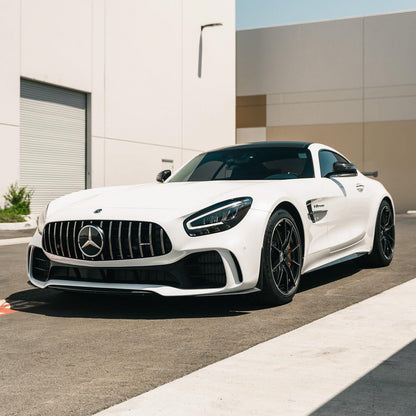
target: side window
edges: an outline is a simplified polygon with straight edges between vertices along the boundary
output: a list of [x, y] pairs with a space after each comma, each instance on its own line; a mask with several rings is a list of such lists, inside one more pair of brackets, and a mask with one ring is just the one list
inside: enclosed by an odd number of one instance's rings
[[336, 162], [342, 162], [349, 163], [346, 159], [339, 155], [331, 151], [327, 150], [321, 150], [319, 153], [319, 159], [320, 165], [321, 177], [324, 177], [329, 173], [333, 171], [333, 164]]

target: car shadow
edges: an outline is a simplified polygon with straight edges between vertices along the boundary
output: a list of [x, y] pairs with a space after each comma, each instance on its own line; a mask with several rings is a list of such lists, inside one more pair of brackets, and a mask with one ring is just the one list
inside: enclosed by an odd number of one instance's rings
[[356, 259], [325, 268], [312, 272], [303, 275], [298, 289], [298, 293], [305, 291], [334, 282], [353, 275], [359, 272], [364, 268], [361, 259]]
[[[150, 320], [165, 319], [233, 317], [248, 314], [252, 311], [270, 308], [274, 306], [265, 305], [258, 297], [251, 295], [204, 297], [178, 297], [168, 298], [151, 294], [100, 294], [76, 292], [62, 292], [52, 289], [30, 289], [13, 293], [6, 298], [14, 310], [27, 313], [66, 318], [135, 319], [146, 319]], [[308, 291], [320, 286], [328, 284], [353, 275], [362, 269], [356, 260], [345, 263], [307, 274], [302, 277], [298, 292]]]
[[[74, 292], [62, 292], [51, 289], [31, 289], [11, 294], [6, 300], [11, 304], [13, 309], [27, 313], [67, 318], [131, 319], [147, 319], [151, 320], [164, 319], [197, 318], [211, 318], [237, 316], [246, 314], [250, 308], [251, 299], [242, 299], [243, 296], [222, 297], [188, 297], [184, 298], [180, 297], [167, 298], [151, 294], [105, 294]], [[24, 301], [35, 305], [28, 308]]]

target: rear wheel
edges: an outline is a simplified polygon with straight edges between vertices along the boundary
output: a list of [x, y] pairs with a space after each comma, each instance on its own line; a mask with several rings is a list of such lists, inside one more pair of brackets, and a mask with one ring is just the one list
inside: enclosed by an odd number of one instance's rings
[[261, 263], [262, 295], [263, 301], [271, 304], [278, 305], [284, 304], [290, 302], [293, 298], [299, 286], [302, 265], [303, 253], [303, 249], [298, 226], [290, 213], [285, 210], [277, 210], [271, 217], [267, 226], [264, 239]]
[[393, 211], [389, 203], [385, 200], [383, 200], [380, 205], [377, 216], [374, 236], [373, 249], [368, 258], [367, 264], [373, 267], [383, 267], [389, 265], [393, 258], [395, 242], [395, 235], [394, 216]]

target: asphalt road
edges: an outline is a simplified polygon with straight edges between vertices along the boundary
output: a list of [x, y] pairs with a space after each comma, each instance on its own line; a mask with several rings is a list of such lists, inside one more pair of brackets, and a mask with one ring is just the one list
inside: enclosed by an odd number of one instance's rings
[[300, 290], [292, 303], [281, 307], [264, 308], [249, 297], [234, 297], [179, 299], [134, 296], [74, 295], [30, 288], [26, 283], [25, 268], [25, 245], [0, 247], [0, 297], [11, 303], [22, 301], [45, 302], [25, 310], [24, 305], [16, 308], [23, 310], [0, 317], [1, 339], [0, 370], [0, 415], [89, 415], [224, 358], [353, 304], [416, 277], [416, 217], [401, 216], [397, 220], [397, 240], [395, 257], [390, 267], [377, 269], [362, 269], [354, 262], [313, 273], [303, 277]]

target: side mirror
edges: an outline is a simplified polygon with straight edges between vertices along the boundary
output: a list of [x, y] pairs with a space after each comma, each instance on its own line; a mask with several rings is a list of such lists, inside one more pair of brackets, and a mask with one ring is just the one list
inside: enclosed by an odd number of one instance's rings
[[162, 183], [166, 181], [171, 175], [171, 170], [164, 170], [158, 173], [156, 178], [157, 182], [161, 182]]
[[333, 171], [328, 173], [325, 177], [329, 177], [335, 175], [349, 175], [353, 176], [357, 175], [357, 170], [355, 166], [353, 164], [345, 162], [335, 162], [333, 165]]

